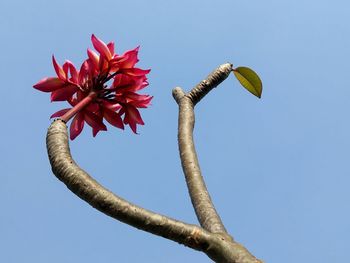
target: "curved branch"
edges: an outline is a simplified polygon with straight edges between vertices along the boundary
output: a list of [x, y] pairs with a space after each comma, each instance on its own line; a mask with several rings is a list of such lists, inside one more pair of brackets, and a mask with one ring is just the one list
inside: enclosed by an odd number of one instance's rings
[[178, 135], [178, 141], [181, 161], [191, 200], [201, 226], [205, 229], [213, 233], [227, 233], [227, 232], [212, 202], [201, 173], [199, 164], [193, 140], [193, 132], [195, 120], [194, 107], [207, 93], [226, 79], [232, 70], [232, 65], [227, 63], [220, 66], [210, 74], [187, 94], [180, 88], [178, 87], [173, 90], [173, 96], [179, 106]]
[[98, 210], [120, 221], [142, 230], [177, 242], [193, 249], [201, 251], [205, 253], [216, 262], [231, 263], [262, 263], [253, 256], [241, 245], [233, 241], [231, 237], [225, 234], [219, 234], [211, 233], [200, 227], [175, 220], [170, 218], [150, 211], [130, 203], [114, 194], [102, 186], [76, 164], [71, 156], [68, 141], [67, 127], [64, 121], [58, 119], [51, 124], [48, 130], [46, 141], [48, 154], [53, 173], [75, 194]]
[[101, 185], [75, 163], [71, 156], [68, 141], [68, 137], [67, 128], [63, 120], [55, 120], [48, 129], [47, 138], [47, 150], [53, 173], [75, 194], [98, 210], [118, 220], [137, 228], [172, 240], [198, 250], [202, 250], [197, 246], [187, 241], [191, 238], [191, 233], [200, 231], [197, 226], [188, 224], [169, 218], [134, 205], [112, 193]]

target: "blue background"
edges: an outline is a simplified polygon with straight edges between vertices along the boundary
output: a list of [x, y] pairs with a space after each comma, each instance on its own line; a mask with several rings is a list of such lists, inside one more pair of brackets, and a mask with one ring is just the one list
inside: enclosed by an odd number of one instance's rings
[[33, 89], [32, 85], [45, 76], [55, 76], [50, 57], [54, 53], [59, 62], [69, 59], [78, 66], [86, 56], [86, 48], [91, 46], [90, 37], [93, 32], [106, 42], [115, 41], [118, 54], [141, 44], [139, 67], [152, 69], [149, 78], [150, 85], [143, 92], [154, 96], [152, 107], [141, 112], [146, 125], [139, 129], [140, 135], [134, 135], [129, 128], [125, 131], [112, 128], [93, 139], [89, 126], [70, 146], [76, 161], [99, 181], [120, 196], [147, 208], [190, 223], [197, 223], [188, 197], [177, 151], [177, 106], [171, 95], [172, 88], [179, 85], [187, 91], [219, 65], [226, 62], [253, 68], [262, 77], [264, 88], [262, 99], [258, 100], [241, 87], [232, 75], [196, 107], [195, 139], [202, 170], [213, 199], [229, 232], [255, 255], [268, 263], [311, 262], [344, 262], [348, 261], [350, 221], [349, 112], [350, 84], [349, 75], [350, 41], [349, 2], [344, 0], [248, 1], [160, 1], [43, 1], [4, 1], [0, 3], [1, 99], [0, 207], [0, 262], [51, 262], [211, 262], [205, 255], [156, 236], [135, 229], [114, 220], [93, 209], [74, 195], [52, 175], [46, 154], [45, 137], [50, 115], [57, 110], [66, 107], [66, 103], [50, 103], [49, 95]]

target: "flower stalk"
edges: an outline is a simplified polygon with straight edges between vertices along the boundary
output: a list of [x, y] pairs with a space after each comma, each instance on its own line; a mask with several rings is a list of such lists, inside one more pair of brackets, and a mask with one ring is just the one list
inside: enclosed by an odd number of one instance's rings
[[86, 97], [83, 99], [77, 104], [63, 115], [59, 118], [66, 123], [74, 116], [88, 105], [97, 97], [97, 93], [95, 92], [90, 92], [90, 94]]

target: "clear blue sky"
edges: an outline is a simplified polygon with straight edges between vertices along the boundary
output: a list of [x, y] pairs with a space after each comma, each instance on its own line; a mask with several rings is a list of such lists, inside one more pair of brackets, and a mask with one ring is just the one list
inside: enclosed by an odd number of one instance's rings
[[153, 69], [149, 77], [150, 86], [144, 91], [154, 96], [153, 105], [142, 112], [146, 125], [139, 129], [141, 135], [134, 135], [129, 128], [125, 132], [112, 128], [93, 139], [88, 126], [70, 147], [77, 162], [99, 181], [119, 195], [141, 206], [192, 223], [197, 222], [190, 204], [178, 157], [176, 137], [177, 121], [177, 106], [171, 95], [172, 88], [180, 86], [188, 90], [220, 64], [227, 62], [251, 67], [258, 72], [265, 84], [262, 99], [257, 99], [241, 88], [233, 75], [196, 107], [195, 137], [202, 170], [213, 199], [230, 233], [260, 258], [269, 263], [320, 262], [347, 262], [350, 240], [350, 161], [350, 65], [350, 4], [344, 0], [281, 1], [277, 0], [253, 1], [154, 1], [38, 1], [12, 1], [0, 2], [0, 11], [2, 98], [0, 106], [2, 126], [1, 132], [0, 235], [0, 262], [60, 263], [131, 262], [211, 262], [203, 254], [120, 223], [93, 209], [74, 195], [52, 175], [46, 154], [45, 137], [50, 115], [57, 110], [65, 107], [66, 103], [50, 103], [48, 94], [36, 91], [31, 86], [43, 77], [55, 75], [50, 59], [53, 53], [61, 63], [68, 58], [78, 66], [86, 55], [86, 48], [91, 47], [90, 36], [93, 32], [105, 41], [114, 40], [119, 53], [141, 44], [140, 67]]

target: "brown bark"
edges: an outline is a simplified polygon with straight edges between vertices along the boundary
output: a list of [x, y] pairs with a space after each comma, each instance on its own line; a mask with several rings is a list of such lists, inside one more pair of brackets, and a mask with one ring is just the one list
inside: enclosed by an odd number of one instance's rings
[[192, 203], [199, 221], [202, 227], [207, 230], [214, 233], [225, 233], [227, 232], [212, 202], [201, 173], [193, 139], [193, 132], [195, 120], [194, 107], [207, 93], [226, 79], [232, 70], [232, 65], [228, 63], [222, 65], [210, 74], [206, 79], [202, 81], [187, 94], [182, 89], [178, 87], [173, 90], [173, 96], [179, 106], [178, 135], [178, 140], [181, 162]]

